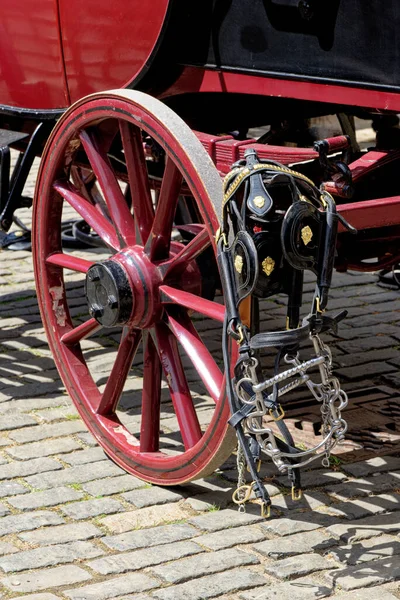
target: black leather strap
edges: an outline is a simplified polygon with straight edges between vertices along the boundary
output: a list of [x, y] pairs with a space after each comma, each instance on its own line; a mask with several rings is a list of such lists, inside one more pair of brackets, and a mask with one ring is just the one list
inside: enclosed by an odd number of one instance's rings
[[250, 340], [250, 346], [252, 350], [258, 350], [267, 347], [273, 347], [277, 348], [286, 347], [290, 348], [291, 347], [296, 346], [307, 339], [310, 333], [310, 325], [307, 321], [307, 323], [296, 329], [291, 330], [256, 334]]

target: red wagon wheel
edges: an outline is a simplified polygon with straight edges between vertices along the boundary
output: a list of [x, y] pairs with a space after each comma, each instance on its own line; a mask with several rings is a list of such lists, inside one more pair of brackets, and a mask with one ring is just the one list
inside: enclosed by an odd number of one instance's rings
[[[107, 454], [127, 471], [147, 481], [167, 485], [182, 483], [209, 474], [227, 458], [232, 450], [235, 438], [227, 423], [229, 412], [220, 357], [221, 333], [224, 310], [222, 298], [205, 297], [211, 279], [215, 249], [214, 235], [218, 226], [214, 205], [222, 201], [222, 187], [218, 173], [195, 135], [179, 117], [160, 102], [140, 92], [123, 90], [95, 94], [78, 102], [60, 119], [49, 140], [43, 155], [36, 190], [33, 219], [34, 264], [39, 305], [51, 348], [62, 379], [80, 414]], [[66, 253], [61, 246], [61, 224], [64, 215], [75, 211], [103, 241], [106, 248]]]

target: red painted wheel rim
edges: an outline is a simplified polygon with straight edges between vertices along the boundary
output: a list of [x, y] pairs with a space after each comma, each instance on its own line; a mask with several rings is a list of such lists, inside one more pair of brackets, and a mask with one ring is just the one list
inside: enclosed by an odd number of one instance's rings
[[[218, 174], [197, 138], [178, 117], [158, 101], [139, 92], [117, 91], [93, 95], [75, 104], [58, 123], [49, 140], [43, 155], [36, 188], [33, 222], [34, 263], [39, 305], [56, 364], [65, 385], [86, 424], [110, 457], [128, 471], [148, 481], [170, 485], [194, 479], [209, 473], [225, 460], [233, 448], [234, 437], [227, 425], [229, 410], [224, 391], [224, 376], [190, 319], [193, 310], [219, 323], [219, 341], [224, 310], [220, 303], [202, 298], [197, 260], [207, 248], [213, 247], [218, 221], [211, 198], [218, 204], [223, 196]], [[112, 256], [93, 267], [84, 254], [71, 256], [62, 250], [60, 231], [63, 205], [74, 208], [112, 248]], [[82, 344], [84, 339], [103, 330], [101, 321], [114, 312], [119, 320], [120, 337], [116, 357], [101, 391], [93, 377]], [[141, 343], [143, 347], [143, 384], [140, 425], [134, 432], [119, 420], [119, 404], [122, 392], [129, 382], [132, 361]], [[169, 391], [182, 447], [175, 454], [160, 443], [161, 379]], [[165, 154], [165, 165], [156, 207], [151, 194], [143, 148], [143, 134], [149, 134]], [[191, 194], [197, 217], [189, 243], [171, 241], [179, 196], [184, 187]], [[84, 153], [107, 206], [106, 211], [71, 182], [71, 164], [75, 168]], [[182, 365], [188, 356], [200, 383], [214, 402], [207, 424], [199, 424], [199, 414]], [[65, 276], [70, 273], [86, 277], [89, 313], [78, 325], [74, 318]], [[111, 144], [121, 139], [133, 205], [130, 211], [116, 173], [118, 169], [109, 158]], [[125, 288], [119, 281], [107, 296], [102, 283], [92, 285], [92, 280], [106, 278], [110, 266], [126, 279]]]

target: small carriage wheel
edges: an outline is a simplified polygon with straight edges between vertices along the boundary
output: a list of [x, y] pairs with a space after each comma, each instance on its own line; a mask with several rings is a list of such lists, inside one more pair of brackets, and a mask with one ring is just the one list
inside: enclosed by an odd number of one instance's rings
[[[235, 437], [227, 423], [229, 409], [225, 393], [225, 377], [219, 355], [224, 309], [222, 298], [208, 299], [202, 291], [203, 268], [198, 268], [203, 254], [215, 249], [214, 237], [218, 226], [217, 212], [222, 201], [222, 185], [217, 171], [196, 136], [178, 116], [156, 99], [136, 91], [117, 90], [92, 95], [79, 101], [64, 114], [53, 131], [43, 154], [36, 187], [33, 218], [34, 265], [39, 305], [54, 359], [66, 388], [87, 426], [109, 456], [127, 471], [147, 481], [163, 485], [179, 484], [209, 474], [225, 460], [233, 449]], [[102, 249], [63, 251], [61, 236], [63, 211], [73, 209], [105, 243], [109, 255], [103, 256]], [[192, 222], [182, 221], [182, 204], [186, 201]], [[85, 178], [75, 176], [81, 168]], [[80, 185], [84, 178], [91, 185]]]

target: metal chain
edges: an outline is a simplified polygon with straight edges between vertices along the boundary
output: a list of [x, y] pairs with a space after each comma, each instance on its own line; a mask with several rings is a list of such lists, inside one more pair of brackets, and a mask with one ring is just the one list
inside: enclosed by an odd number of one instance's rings
[[246, 499], [246, 465], [245, 456], [244, 452], [240, 443], [238, 443], [237, 450], [237, 466], [238, 478], [236, 491], [235, 496], [237, 499], [238, 507], [238, 511], [242, 513], [246, 513], [246, 505], [245, 507]]
[[[298, 354], [293, 357], [285, 356], [285, 362], [295, 365], [277, 376], [260, 383], [253, 364], [246, 367], [244, 378], [238, 381], [237, 390], [239, 398], [246, 404], [253, 404], [254, 408], [245, 420], [247, 430], [255, 436], [263, 451], [270, 456], [280, 471], [290, 470], [304, 466], [324, 454], [323, 466], [329, 466], [329, 458], [333, 447], [342, 442], [347, 429], [347, 425], [341, 414], [348, 401], [346, 393], [341, 389], [338, 379], [332, 375], [332, 357], [329, 347], [321, 340], [317, 334], [310, 334], [316, 357], [301, 363]], [[285, 459], [293, 459], [294, 455], [280, 450], [277, 446], [272, 428], [263, 426], [263, 418], [271, 414], [266, 404], [262, 391], [269, 387], [277, 381], [284, 381], [296, 375], [301, 375], [281, 390], [292, 389], [301, 385], [306, 385], [321, 405], [322, 428], [323, 440], [314, 447], [296, 454], [297, 464]], [[254, 395], [246, 401], [244, 395], [239, 392], [243, 381], [250, 382]], [[313, 366], [318, 366], [321, 383], [316, 383], [307, 372]]]

